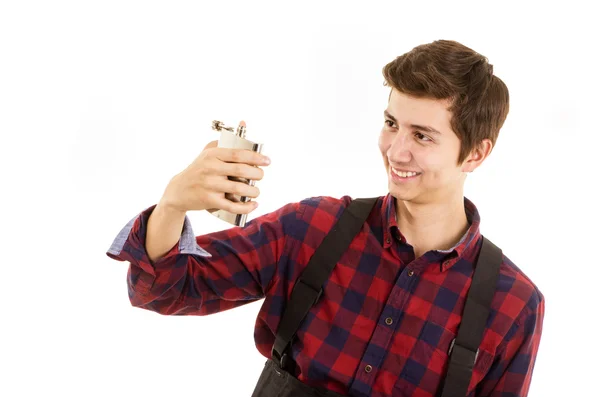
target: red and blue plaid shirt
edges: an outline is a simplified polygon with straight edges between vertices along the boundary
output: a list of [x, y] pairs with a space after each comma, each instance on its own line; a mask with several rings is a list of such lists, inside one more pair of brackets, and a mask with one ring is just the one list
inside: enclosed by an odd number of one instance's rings
[[[465, 209], [470, 228], [455, 247], [446, 251], [432, 250], [417, 258], [399, 229], [396, 220], [395, 200], [390, 194], [380, 198], [362, 229], [338, 263], [324, 285], [323, 296], [311, 310], [302, 324], [292, 345], [292, 356], [297, 364], [297, 376], [302, 382], [352, 396], [435, 396], [439, 391], [447, 370], [449, 346], [457, 333], [467, 292], [471, 283], [475, 261], [482, 245], [479, 214], [473, 203], [464, 197]], [[107, 254], [111, 258], [131, 263], [126, 277], [131, 305], [166, 315], [206, 315], [234, 308], [264, 298], [256, 323], [255, 340], [258, 351], [269, 359], [281, 316], [294, 284], [316, 249], [330, 231], [352, 198], [345, 196], [340, 199], [328, 197], [315, 197], [286, 205], [279, 209], [251, 220], [246, 225], [195, 237], [187, 216], [180, 241], [163, 257], [152, 264], [145, 251], [145, 238], [148, 218], [155, 206], [148, 208], [129, 222], [118, 235]], [[468, 396], [527, 396], [541, 335], [545, 299], [533, 283], [514, 263], [504, 256], [490, 315], [474, 368]]]

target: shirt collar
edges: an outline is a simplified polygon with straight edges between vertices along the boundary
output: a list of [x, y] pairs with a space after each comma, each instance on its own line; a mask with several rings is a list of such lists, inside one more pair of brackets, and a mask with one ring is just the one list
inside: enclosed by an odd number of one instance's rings
[[[458, 260], [466, 256], [471, 257], [471, 251], [475, 249], [480, 236], [480, 217], [477, 208], [472, 201], [463, 196], [464, 200], [465, 211], [470, 227], [455, 246], [447, 250], [434, 250], [441, 255], [440, 271], [445, 271], [452, 267]], [[383, 230], [383, 244], [384, 249], [390, 248], [393, 239], [397, 239], [406, 245], [407, 241], [399, 229], [396, 218], [395, 198], [389, 192], [383, 199], [381, 210]]]

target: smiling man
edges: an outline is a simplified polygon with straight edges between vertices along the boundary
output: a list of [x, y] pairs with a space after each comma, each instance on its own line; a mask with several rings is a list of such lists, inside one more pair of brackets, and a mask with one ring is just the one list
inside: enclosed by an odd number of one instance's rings
[[[448, 249], [454, 246], [468, 229], [469, 225], [464, 209], [463, 188], [467, 173], [471, 172], [480, 165], [492, 150], [494, 135], [481, 140], [466, 159], [459, 159], [461, 148], [461, 141], [451, 126], [452, 118], [451, 101], [447, 99], [434, 99], [422, 97], [423, 93], [415, 92], [403, 87], [402, 90], [418, 96], [413, 97], [392, 87], [388, 107], [384, 112], [384, 125], [380, 134], [379, 145], [389, 177], [389, 192], [395, 199], [398, 224], [399, 229], [412, 246], [417, 258], [427, 251], [434, 249]], [[508, 111], [508, 103], [502, 104]], [[490, 126], [489, 132], [496, 130]]]
[[[113, 259], [130, 262], [127, 283], [131, 305], [166, 315], [208, 315], [264, 299], [256, 321], [254, 336], [257, 350], [268, 359], [252, 396], [501, 396], [527, 396], [541, 336], [545, 299], [533, 282], [501, 250], [480, 234], [480, 218], [475, 204], [462, 195], [467, 174], [477, 169], [490, 154], [509, 111], [509, 93], [484, 56], [455, 41], [441, 40], [415, 47], [383, 67], [384, 79], [391, 90], [378, 143], [388, 177], [388, 194], [368, 199], [311, 197], [251, 220], [244, 226], [195, 237], [186, 211], [219, 208], [243, 214], [254, 210], [252, 203], [231, 203], [224, 199], [225, 191], [257, 198], [257, 188], [227, 180], [227, 175], [260, 180], [264, 157], [254, 152], [219, 148], [209, 145], [192, 164], [170, 181], [159, 203], [141, 212], [122, 229], [107, 253]], [[228, 395], [228, 385], [223, 385], [222, 395]]]

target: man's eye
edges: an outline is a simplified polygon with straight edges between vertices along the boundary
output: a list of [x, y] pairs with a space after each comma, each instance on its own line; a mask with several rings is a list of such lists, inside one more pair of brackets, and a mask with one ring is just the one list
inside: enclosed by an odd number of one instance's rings
[[[416, 132], [415, 134], [418, 138], [419, 140], [424, 141], [431, 141], [431, 139], [425, 135], [419, 132]], [[385, 123], [385, 125], [389, 127], [393, 127], [394, 126], [394, 122], [392, 120], [386, 119], [384, 123]]]
[[[430, 139], [426, 136], [419, 132], [416, 133], [417, 136], [421, 136], [425, 138], [426, 138], [425, 141], [430, 141]], [[419, 138], [420, 140], [425, 140], [423, 139]]]

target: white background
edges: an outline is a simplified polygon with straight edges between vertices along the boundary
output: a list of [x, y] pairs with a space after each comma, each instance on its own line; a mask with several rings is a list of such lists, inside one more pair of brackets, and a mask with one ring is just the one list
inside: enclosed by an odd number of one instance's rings
[[[254, 348], [253, 325], [261, 303], [206, 317], [169, 317], [129, 306], [125, 281], [127, 263], [110, 260], [105, 254], [116, 234], [133, 216], [158, 201], [169, 179], [188, 165], [217, 134], [209, 128], [215, 118], [231, 125], [246, 119], [249, 138], [265, 143], [264, 152], [274, 160], [260, 183], [260, 206], [251, 217], [275, 210], [286, 203], [315, 195], [366, 197], [387, 194], [387, 179], [376, 144], [389, 91], [383, 87], [382, 66], [415, 46], [443, 38], [458, 41], [487, 56], [510, 90], [511, 110], [492, 155], [467, 180], [464, 194], [478, 206], [482, 219], [481, 230], [538, 285], [548, 301], [543, 336], [529, 396], [592, 395], [597, 389], [600, 351], [598, 347], [598, 163], [598, 24], [587, 2], [536, 3], [431, 2], [287, 2], [34, 1], [2, 1], [0, 5], [0, 69], [1, 280], [0, 396], [93, 396], [116, 395], [147, 396], [250, 396], [265, 360]], [[230, 227], [206, 213], [190, 213], [196, 235]]]

